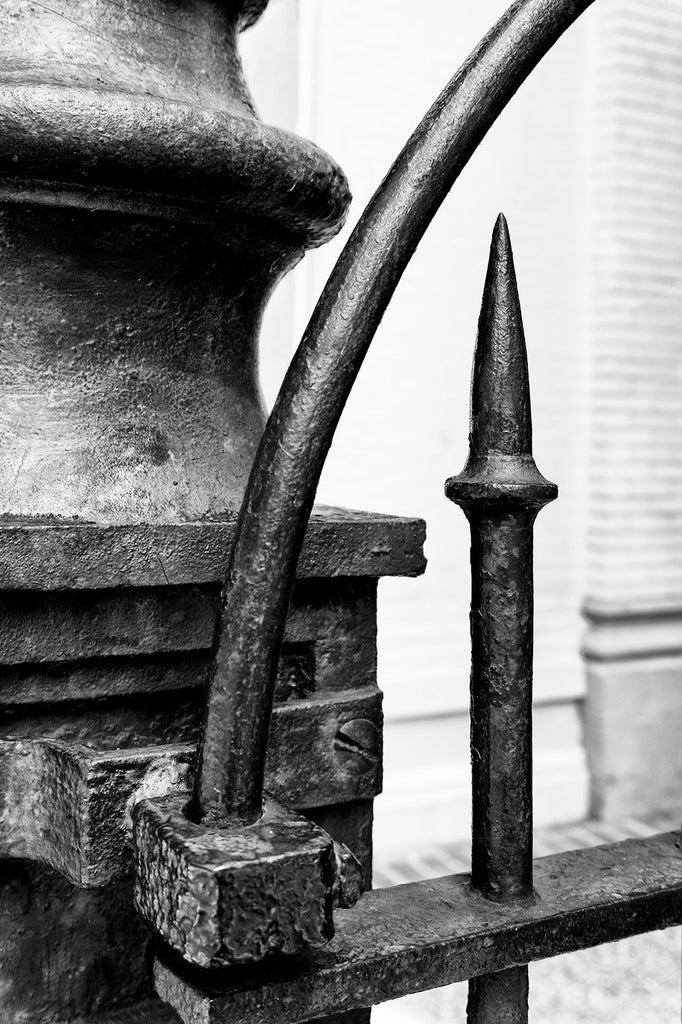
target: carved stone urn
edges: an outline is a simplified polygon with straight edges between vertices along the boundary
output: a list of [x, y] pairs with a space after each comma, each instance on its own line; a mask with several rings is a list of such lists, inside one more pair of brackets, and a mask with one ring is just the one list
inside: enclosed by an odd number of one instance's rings
[[258, 18], [267, 0], [54, 0], [49, 4], [4, 0], [0, 14], [0, 505], [3, 515], [64, 517], [103, 523], [183, 523], [237, 509], [265, 420], [257, 375], [257, 335], [262, 309], [275, 283], [304, 253], [339, 230], [350, 196], [337, 164], [313, 145], [259, 121], [243, 78], [237, 49], [238, 31]]

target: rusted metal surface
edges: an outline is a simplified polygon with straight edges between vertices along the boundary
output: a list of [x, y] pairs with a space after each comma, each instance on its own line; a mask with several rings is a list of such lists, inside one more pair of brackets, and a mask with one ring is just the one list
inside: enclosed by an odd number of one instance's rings
[[[380, 692], [374, 688], [369, 690], [350, 691], [346, 694], [319, 700], [293, 702], [289, 705], [277, 705], [266, 762], [266, 778], [269, 792], [292, 807], [302, 809], [372, 798], [382, 790], [382, 717]], [[342, 748], [338, 738], [345, 735], [349, 726], [353, 729], [358, 721], [363, 722], [363, 731], [370, 736], [365, 747], [356, 746], [350, 753]]]
[[[97, 1016], [96, 1024], [178, 1024], [178, 1018], [172, 1009], [156, 1000], [150, 1000], [139, 1004], [135, 1009], [125, 1009]], [[92, 1024], [92, 1018], [79, 1018], [68, 1023], [70, 1024]]]
[[372, 772], [381, 756], [382, 740], [381, 733], [376, 724], [367, 718], [349, 719], [338, 729], [334, 739], [334, 750], [336, 759], [341, 767], [343, 772], [358, 779]]
[[[394, 166], [353, 235], [317, 308], [263, 437], [237, 526], [219, 519], [237, 508], [263, 425], [254, 358], [258, 317], [275, 280], [302, 255], [338, 229], [349, 199], [334, 162], [313, 147], [257, 122], [234, 51], [235, 30], [257, 18], [265, 0], [162, 6], [156, 0], [53, 0], [49, 7], [9, 0], [10, 31], [1, 37], [0, 127], [9, 144], [0, 156], [0, 213], [7, 272], [0, 283], [0, 311], [14, 318], [4, 387], [12, 390], [0, 501], [15, 520], [0, 531], [0, 562], [8, 577], [25, 574], [26, 589], [52, 592], [34, 629], [40, 659], [31, 665], [22, 649], [22, 627], [9, 626], [7, 686], [26, 712], [12, 709], [2, 725], [26, 736], [38, 736], [42, 716], [45, 733], [119, 747], [124, 737], [187, 740], [196, 731], [197, 684], [203, 681], [221, 557], [232, 543], [191, 814], [187, 794], [134, 803], [160, 765], [186, 774], [186, 747], [164, 761], [161, 747], [144, 768], [119, 757], [128, 809], [138, 817], [138, 903], [183, 955], [204, 964], [316, 946], [331, 934], [331, 902], [352, 903], [361, 889], [354, 860], [302, 818], [271, 810], [260, 818], [269, 723], [275, 694], [283, 705], [272, 723], [306, 712], [310, 724], [294, 737], [300, 751], [313, 733], [323, 744], [331, 791], [310, 782], [311, 761], [302, 759], [281, 786], [298, 787], [314, 820], [327, 817], [362, 845], [368, 873], [372, 799], [381, 766], [376, 694], [347, 695], [343, 721], [320, 710], [320, 678], [333, 678], [334, 646], [289, 639], [276, 672], [295, 570], [318, 479], [338, 418], [392, 290], [436, 209], [487, 130], [537, 61], [592, 0], [517, 0], [447, 87]], [[471, 1023], [523, 1024], [527, 976], [523, 965], [535, 958], [678, 922], [682, 915], [682, 868], [675, 836], [547, 859], [539, 864], [532, 897], [529, 799], [532, 519], [554, 492], [531, 458], [523, 347], [501, 351], [498, 316], [521, 337], [510, 252], [500, 232], [482, 322], [471, 459], [449, 491], [471, 518], [475, 585], [472, 741], [476, 801], [473, 874], [365, 897], [324, 950], [268, 961], [258, 970], [184, 972], [177, 960], [157, 961], [156, 985], [187, 1021], [286, 1024], [329, 1013], [364, 1018], [363, 1006], [397, 995], [469, 977]], [[76, 892], [38, 866], [13, 861], [0, 888], [1, 951], [12, 981], [2, 1007], [11, 1022], [106, 1012], [117, 1002], [147, 1005], [146, 939], [123, 881], [99, 893]], [[49, 774], [46, 828], [58, 832], [59, 806], [72, 805], [55, 864], [80, 881], [112, 864], [111, 842], [66, 852], [66, 844], [81, 826], [94, 764], [89, 753], [23, 741], [12, 745], [35, 774]], [[74, 631], [65, 645], [59, 625], [70, 619], [60, 582], [91, 592], [93, 587], [128, 588], [94, 607], [95, 630]], [[53, 715], [45, 699], [57, 665], [73, 691], [96, 695], [95, 678], [126, 699], [103, 709], [65, 708]], [[112, 755], [97, 764], [104, 772], [97, 790], [99, 824], [122, 819]], [[381, 541], [345, 562], [317, 553], [331, 575], [385, 562]], [[65, 950], [60, 977], [38, 978], [32, 933], [40, 949]], [[20, 523], [17, 516], [88, 516], [100, 525]], [[149, 674], [130, 672], [125, 659], [173, 657], [175, 676], [157, 660]], [[118, 626], [139, 599], [141, 634], [120, 639]], [[342, 779], [341, 791], [357, 813], [318, 806]], [[362, 676], [364, 636], [346, 667]], [[31, 706], [21, 683], [43, 689], [43, 704]], [[176, 594], [134, 594], [135, 587], [175, 588]], [[42, 568], [39, 550], [64, 545]], [[159, 700], [138, 697], [146, 677]], [[506, 362], [516, 388], [495, 373]]]
[[251, 20], [265, 4], [215, 1], [171, 6], [155, 0], [58, 0], [28, 7], [19, 0], [4, 0], [2, 111], [0, 127], [8, 145], [0, 164], [4, 202], [60, 203], [76, 208], [142, 212], [169, 220], [205, 223], [213, 236], [232, 233], [241, 225], [243, 241], [256, 248], [269, 235], [294, 237], [300, 244], [318, 244], [337, 231], [349, 199], [348, 187], [335, 162], [311, 143], [259, 121], [241, 72], [235, 37], [246, 8]]
[[462, 474], [447, 481], [446, 495], [463, 508], [471, 528], [472, 608], [471, 736], [473, 792], [472, 882], [488, 899], [529, 897], [532, 889], [532, 769], [533, 523], [540, 508], [557, 496], [557, 487], [540, 475], [532, 456], [531, 421], [527, 358], [511, 246], [505, 220], [500, 215], [494, 232], [474, 360], [469, 456]]
[[[15, 605], [35, 600], [34, 612], [6, 603], [10, 626], [0, 659], [47, 657], [73, 657], [79, 644], [85, 660], [2, 665], [2, 733], [22, 740], [19, 759], [14, 742], [4, 744], [3, 779], [13, 792], [2, 797], [2, 856], [44, 858], [78, 885], [98, 886], [89, 893], [71, 887], [52, 872], [16, 859], [2, 861], [6, 884], [0, 888], [0, 915], [4, 930], [0, 953], [3, 976], [13, 982], [0, 1002], [7, 1021], [62, 1021], [64, 1005], [74, 1006], [81, 1015], [136, 1002], [150, 994], [148, 932], [133, 907], [130, 882], [125, 880], [131, 865], [127, 807], [134, 794], [154, 795], [167, 777], [179, 769], [178, 788], [185, 788], [199, 725], [201, 690], [210, 651], [158, 653], [163, 637], [185, 644], [194, 627], [210, 641], [211, 619], [188, 612], [187, 623], [176, 617], [176, 638], [167, 631], [160, 613], [127, 621], [119, 591], [111, 585], [93, 601], [83, 591], [25, 594]], [[265, 773], [270, 791], [320, 824], [334, 838], [345, 842], [362, 861], [363, 888], [370, 886], [372, 799], [382, 784], [380, 751], [370, 770], [349, 771], [347, 759], [339, 759], [335, 739], [347, 721], [371, 720], [380, 731], [380, 696], [376, 688], [376, 580], [364, 577], [321, 578], [328, 559], [359, 570], [380, 564], [412, 570], [423, 560], [418, 548], [424, 524], [388, 520], [385, 533], [371, 516], [350, 513], [347, 519], [335, 510], [319, 518], [320, 530], [310, 565], [313, 575], [297, 584], [287, 623], [282, 671]], [[35, 956], [56, 964], [54, 946], [71, 949], [63, 977], [36, 978], [29, 968]], [[122, 951], [116, 966], [105, 966], [111, 955], [108, 928], [115, 927]], [[140, 644], [149, 654], [114, 656], [112, 644]], [[299, 654], [312, 655], [312, 673], [299, 683], [296, 665]], [[26, 767], [36, 752], [32, 744], [41, 746], [41, 763]], [[363, 548], [361, 532], [367, 522], [370, 550]], [[58, 748], [63, 757], [52, 756], [47, 779], [44, 760]], [[217, 599], [199, 602], [215, 614]], [[74, 561], [64, 561], [64, 572], [76, 572]], [[356, 553], [344, 554], [346, 543], [356, 545]], [[169, 606], [159, 589], [159, 609]], [[102, 567], [113, 578], [113, 564]], [[162, 631], [148, 628], [157, 619]]]
[[359, 861], [362, 871], [362, 879], [361, 888], [364, 893], [372, 888], [372, 848], [373, 800], [359, 799], [338, 804], [306, 809], [305, 813], [338, 841], [351, 850]]
[[131, 881], [126, 880], [98, 890], [76, 888], [50, 869], [22, 858], [2, 861], [0, 873], [0, 966], [2, 973], [0, 1000], [3, 1024], [65, 1024], [74, 1017], [102, 1014], [116, 1007], [130, 1006], [153, 997], [150, 980], [148, 927], [133, 908]]
[[[164, 942], [189, 963], [207, 968], [258, 962], [275, 953], [290, 955], [325, 944], [334, 933], [333, 905], [351, 906], [359, 897], [362, 889], [362, 868], [350, 850], [343, 850], [327, 833], [306, 818], [275, 802], [270, 795], [262, 794], [258, 814], [252, 822], [235, 815], [221, 817], [197, 817], [188, 792], [138, 800], [132, 808], [135, 906]], [[326, 742], [343, 774], [355, 781], [375, 776], [381, 765], [381, 730], [368, 716], [346, 715]], [[305, 687], [312, 684], [312, 673], [305, 678]], [[304, 764], [305, 773], [311, 779], [309, 763]], [[306, 719], [305, 734], [310, 735], [310, 722]], [[356, 788], [356, 795], [362, 795], [361, 783]]]
[[335, 860], [335, 881], [332, 888], [332, 899], [334, 907], [347, 908], [353, 908], [365, 890], [363, 866], [358, 857], [343, 843], [335, 841], [333, 845]]
[[[155, 1000], [150, 1000], [140, 1004], [134, 1010], [124, 1009], [118, 1011], [97, 1016], [96, 1024], [177, 1024], [177, 1017], [171, 1009]], [[79, 1018], [68, 1023], [70, 1024], [92, 1024], [92, 1018]]]
[[528, 967], [522, 966], [472, 979], [468, 987], [467, 1020], [479, 1024], [526, 1024], [528, 1017], [528, 998], [529, 990]]
[[[461, 474], [446, 481], [446, 495], [463, 508], [471, 527], [472, 602], [471, 607], [472, 664], [470, 709], [473, 805], [472, 824], [472, 883], [487, 899], [504, 902], [532, 898], [532, 674], [533, 652], [533, 524], [538, 511], [557, 496], [557, 488], [540, 474], [533, 459], [530, 397], [526, 348], [512, 250], [506, 220], [500, 214], [494, 230], [478, 330], [472, 384], [469, 456]], [[470, 984], [468, 1015], [469, 1024], [526, 1024], [528, 1013], [528, 980], [526, 967], [517, 967], [501, 976], [480, 977]]]
[[369, 345], [399, 279], [433, 215], [490, 126], [536, 64], [577, 17], [590, 6], [591, 0], [521, 0], [513, 4], [451, 81], [405, 147], [352, 234], [318, 304], [272, 411], [249, 481], [226, 581], [222, 632], [216, 637], [216, 652], [195, 787], [195, 805], [201, 814], [219, 817], [233, 813], [243, 820], [254, 820], [260, 806], [267, 736], [278, 652], [296, 564], [319, 478], [338, 420]]
[[[131, 874], [131, 810], [138, 799], [186, 792], [191, 786], [195, 748], [191, 745], [144, 747], [108, 751], [54, 740], [0, 740], [0, 857], [19, 857], [48, 863], [78, 886], [100, 888]], [[352, 691], [315, 701], [297, 701], [275, 707], [266, 772], [267, 785], [274, 798], [300, 811], [364, 800], [369, 801], [381, 791], [381, 696], [377, 689]], [[337, 736], [358, 721], [358, 714], [377, 739], [370, 757], [356, 756], [352, 762], [338, 752]]]
[[[165, 943], [190, 963], [206, 968], [257, 962], [274, 953], [291, 955], [326, 943], [333, 934], [333, 906], [352, 906], [362, 891], [362, 867], [350, 850], [345, 850], [320, 828], [263, 793], [260, 812], [252, 823], [236, 817], [196, 819], [188, 792], [136, 800], [132, 809], [135, 906]], [[373, 780], [381, 766], [381, 725], [358, 710], [357, 715], [346, 714], [326, 738], [325, 753], [330, 752], [342, 774], [354, 781], [355, 796], [363, 795], [362, 779]], [[316, 709], [298, 698], [293, 705], [308, 705], [302, 741], [309, 740]], [[317, 780], [312, 772], [308, 754], [298, 764], [317, 791]], [[376, 690], [368, 696], [375, 705], [380, 694]], [[303, 746], [289, 742], [289, 751]], [[306, 687], [312, 683], [312, 674], [304, 680]]]
[[[121, 1010], [112, 1014], [98, 1015], [95, 1024], [178, 1024], [178, 1018], [174, 1011], [167, 1005], [155, 1000], [142, 1004], [134, 1010]], [[370, 1016], [370, 1009], [361, 1009], [328, 1016], [309, 1024], [369, 1024]], [[80, 1018], [68, 1024], [91, 1024], [91, 1020]]]
[[338, 865], [331, 837], [302, 816], [292, 813], [266, 796], [261, 817], [253, 825], [214, 826], [194, 823], [186, 817], [190, 793], [139, 801], [134, 808], [135, 905], [164, 941], [188, 962], [204, 967], [259, 961], [272, 952], [290, 954], [325, 943], [333, 934], [333, 893]]
[[593, 945], [682, 923], [682, 857], [678, 832], [541, 858], [535, 862], [535, 900], [528, 902], [494, 903], [472, 889], [469, 875], [452, 876], [365, 893], [354, 909], [335, 913], [336, 935], [324, 950], [312, 951], [296, 961], [261, 965], [257, 971], [224, 972], [182, 971], [179, 964], [156, 960], [155, 983], [160, 996], [174, 1007], [185, 1024], [296, 1024], [320, 1015], [372, 1004]]

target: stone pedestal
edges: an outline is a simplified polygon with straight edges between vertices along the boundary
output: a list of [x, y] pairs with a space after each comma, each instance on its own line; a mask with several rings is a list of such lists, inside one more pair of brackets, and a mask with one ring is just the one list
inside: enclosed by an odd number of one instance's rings
[[[335, 162], [311, 144], [260, 122], [242, 78], [236, 43], [238, 30], [258, 16], [266, 0], [121, 0], [53, 0], [49, 5], [6, 0], [0, 13], [0, 603], [0, 807], [0, 1016], [5, 1024], [54, 1024], [97, 1017], [100, 1022], [161, 1021], [173, 1016], [152, 995], [150, 935], [133, 908], [127, 867], [129, 807], [119, 799], [133, 764], [175, 762], [186, 780], [196, 739], [220, 587], [236, 515], [265, 420], [257, 373], [257, 336], [262, 309], [278, 279], [310, 248], [330, 238], [342, 224], [350, 194]], [[314, 516], [287, 625], [266, 783], [284, 801], [312, 816], [357, 852], [370, 882], [372, 801], [381, 785], [381, 698], [376, 686], [375, 595], [378, 576], [422, 571], [420, 524], [337, 512]], [[76, 787], [95, 785], [107, 838], [84, 889], [41, 862], [65, 865], [60, 853], [94, 828]], [[378, 737], [370, 758], [358, 758], [334, 741], [345, 725], [359, 720]], [[141, 780], [149, 794], [169, 783], [153, 771]], [[70, 769], [55, 779], [45, 745]]]

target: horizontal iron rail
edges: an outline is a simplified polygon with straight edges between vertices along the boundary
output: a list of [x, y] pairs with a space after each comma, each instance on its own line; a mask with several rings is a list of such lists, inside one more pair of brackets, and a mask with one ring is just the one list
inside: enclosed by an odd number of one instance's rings
[[[236, 520], [163, 524], [103, 524], [49, 520], [0, 518], [0, 591], [16, 590], [41, 592], [139, 587], [161, 587], [221, 583], [236, 530]], [[420, 520], [318, 505], [313, 509], [298, 565], [298, 578], [356, 577], [417, 576], [425, 571], [423, 549], [426, 525]]]
[[175, 960], [171, 966], [159, 958], [155, 966], [156, 989], [160, 997], [171, 1004], [187, 1024], [293, 1024], [336, 1012], [362, 1007], [534, 961], [682, 923], [682, 856], [679, 833], [673, 832], [540, 858], [534, 862], [535, 898], [504, 904], [493, 903], [472, 890], [469, 875], [457, 875], [367, 892], [353, 910], [336, 913], [336, 935], [329, 945], [291, 963], [259, 964], [256, 971], [192, 972]]

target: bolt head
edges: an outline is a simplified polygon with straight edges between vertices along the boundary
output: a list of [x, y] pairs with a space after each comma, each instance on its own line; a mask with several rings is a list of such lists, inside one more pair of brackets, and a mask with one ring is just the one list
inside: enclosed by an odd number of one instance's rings
[[353, 719], [342, 724], [335, 736], [334, 745], [335, 756], [339, 764], [346, 770], [355, 774], [362, 774], [376, 769], [376, 765], [381, 755], [381, 738], [379, 730], [374, 723], [367, 719]]

